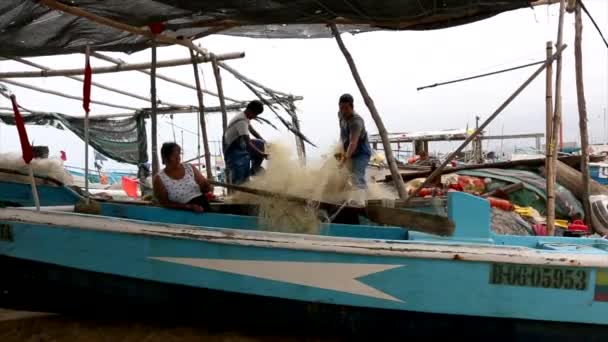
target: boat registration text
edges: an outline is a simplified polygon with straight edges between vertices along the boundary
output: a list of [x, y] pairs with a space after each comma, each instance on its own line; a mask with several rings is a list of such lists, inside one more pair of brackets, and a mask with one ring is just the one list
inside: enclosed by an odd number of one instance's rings
[[545, 288], [557, 289], [578, 290], [582, 291], [587, 289], [589, 276], [588, 271], [584, 269], [573, 269], [553, 267], [547, 267], [527, 265], [505, 264], [492, 264], [490, 275], [490, 283], [497, 285], [504, 285]]

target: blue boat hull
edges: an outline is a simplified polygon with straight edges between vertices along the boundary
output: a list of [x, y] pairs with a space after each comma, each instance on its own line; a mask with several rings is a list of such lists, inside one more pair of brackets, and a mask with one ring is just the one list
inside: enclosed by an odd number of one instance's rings
[[[489, 216], [487, 202], [465, 194], [451, 194], [450, 214], [460, 233], [449, 239], [432, 237], [394, 227], [327, 225], [321, 232], [326, 236], [309, 236], [252, 230], [252, 217], [214, 214], [201, 215], [151, 208], [167, 215], [166, 221], [185, 223], [190, 225], [169, 225], [162, 223], [63, 213], [27, 213], [23, 210], [3, 209], [0, 230], [0, 255], [21, 260], [45, 263], [73, 269], [186, 287], [316, 303], [414, 312], [581, 323], [608, 324], [608, 300], [604, 297], [606, 289], [602, 282], [608, 279], [608, 273], [603, 269], [608, 257], [608, 245], [605, 240], [560, 238], [522, 238], [493, 236], [489, 231]], [[152, 215], [149, 209], [123, 206], [123, 215], [132, 217], [126, 210]], [[466, 210], [483, 208], [475, 218]], [[52, 217], [56, 223], [43, 223]]]
[[[0, 203], [9, 206], [20, 206], [27, 207], [35, 205], [31, 185], [18, 182], [4, 181], [0, 181]], [[59, 186], [54, 184], [44, 183], [37, 183], [37, 189], [41, 206], [50, 206], [73, 205], [78, 201], [79, 195], [72, 190], [64, 186]]]
[[421, 313], [406, 311], [387, 310], [305, 302], [188, 287], [88, 271], [13, 258], [0, 257], [4, 277], [0, 284], [0, 307], [18, 310], [29, 310], [61, 313], [87, 319], [93, 318], [110, 319], [122, 322], [140, 322], [151, 321], [166, 325], [187, 325], [208, 327], [214, 331], [246, 331], [254, 335], [319, 336], [335, 336], [359, 338], [364, 336], [375, 337], [379, 335], [399, 337], [437, 337], [447, 332], [457, 332], [459, 337], [499, 341], [527, 340], [534, 341], [602, 341], [608, 337], [608, 327], [600, 325], [545, 322]]

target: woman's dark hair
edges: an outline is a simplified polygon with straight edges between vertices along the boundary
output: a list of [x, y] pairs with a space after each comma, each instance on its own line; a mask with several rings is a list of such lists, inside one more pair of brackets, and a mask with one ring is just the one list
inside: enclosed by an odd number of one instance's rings
[[161, 155], [161, 159], [163, 164], [166, 164], [166, 161], [176, 148], [181, 148], [177, 143], [171, 142], [166, 142], [162, 144], [161, 151], [160, 150]]

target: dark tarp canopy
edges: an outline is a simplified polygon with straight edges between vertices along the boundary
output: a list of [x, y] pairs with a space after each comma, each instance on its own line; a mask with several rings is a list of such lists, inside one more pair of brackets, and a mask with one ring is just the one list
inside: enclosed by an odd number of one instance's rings
[[[116, 119], [103, 119], [92, 117], [89, 118], [89, 137], [90, 145], [103, 155], [117, 161], [140, 166], [148, 162], [147, 145], [147, 139], [144, 116], [138, 115], [133, 117]], [[22, 115], [26, 124], [46, 126], [52, 126], [58, 129], [64, 129], [64, 127], [72, 131], [80, 138], [84, 140], [84, 118], [79, 118], [57, 113], [34, 113]], [[6, 124], [15, 125], [15, 119], [13, 114], [0, 114], [0, 121]]]
[[[344, 0], [337, 1], [323, 0], [260, 0], [254, 1], [218, 0], [64, 0], [60, 2], [109, 19], [139, 27], [158, 22], [166, 23], [165, 34], [194, 38], [203, 36], [208, 29], [229, 25], [230, 29], [221, 32], [223, 34], [259, 38], [312, 38], [331, 37], [331, 32], [325, 25], [330, 22], [338, 24], [342, 32], [356, 33], [384, 29], [417, 30], [446, 28], [485, 19], [503, 12], [531, 6], [531, 0]], [[2, 56], [36, 56], [82, 52], [88, 43], [96, 51], [118, 51], [130, 53], [149, 47], [149, 39], [95, 23], [86, 19], [50, 9], [34, 0], [1, 0], [0, 5], [0, 49]]]

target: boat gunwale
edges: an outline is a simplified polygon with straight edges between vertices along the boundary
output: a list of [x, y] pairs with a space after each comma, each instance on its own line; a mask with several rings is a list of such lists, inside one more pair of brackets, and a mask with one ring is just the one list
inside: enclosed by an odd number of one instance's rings
[[[239, 229], [152, 222], [130, 219], [75, 213], [44, 211], [37, 212], [31, 209], [17, 208], [1, 208], [0, 213], [0, 222], [36, 225], [45, 225], [52, 228], [69, 228], [114, 233], [120, 233], [210, 242], [222, 244], [249, 247], [276, 248], [305, 251], [390, 257], [479, 262], [556, 266], [597, 267], [608, 268], [608, 255], [604, 253], [577, 253], [538, 249], [522, 246], [492, 245], [473, 242], [449, 241], [392, 240], [312, 235], [265, 231], [255, 231]], [[552, 238], [543, 238], [539, 242], [551, 242]], [[600, 239], [588, 239], [592, 242]]]

